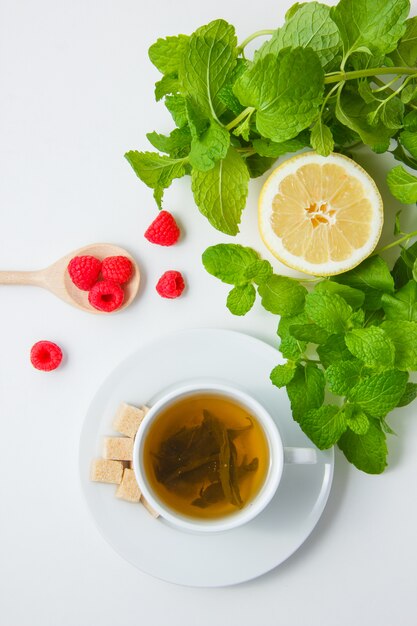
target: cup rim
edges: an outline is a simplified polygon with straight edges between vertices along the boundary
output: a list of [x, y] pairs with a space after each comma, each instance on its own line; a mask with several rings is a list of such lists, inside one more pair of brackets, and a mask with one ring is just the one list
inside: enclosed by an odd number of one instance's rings
[[[284, 461], [284, 452], [282, 439], [277, 426], [271, 415], [258, 400], [237, 386], [209, 381], [201, 381], [181, 384], [162, 395], [148, 411], [141, 423], [135, 438], [133, 452], [133, 468], [139, 487], [145, 498], [160, 516], [171, 525], [180, 529], [193, 532], [217, 532], [236, 528], [248, 522], [257, 516], [268, 504], [275, 494], [282, 476]], [[263, 485], [255, 497], [242, 509], [219, 519], [194, 519], [176, 512], [161, 501], [153, 492], [146, 477], [142, 455], [146, 434], [154, 420], [164, 408], [186, 396], [204, 392], [222, 394], [250, 409], [262, 427], [269, 447], [269, 466]]]

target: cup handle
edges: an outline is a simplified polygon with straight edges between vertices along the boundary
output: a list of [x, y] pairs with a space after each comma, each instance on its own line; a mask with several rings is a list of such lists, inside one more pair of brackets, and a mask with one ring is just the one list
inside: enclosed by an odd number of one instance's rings
[[317, 457], [316, 450], [312, 448], [290, 447], [284, 447], [284, 464], [313, 464], [317, 463]]

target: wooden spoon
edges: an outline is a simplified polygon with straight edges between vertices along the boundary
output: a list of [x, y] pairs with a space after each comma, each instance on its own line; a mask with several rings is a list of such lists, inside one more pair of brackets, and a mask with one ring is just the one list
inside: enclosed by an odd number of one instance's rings
[[133, 273], [131, 279], [123, 286], [125, 297], [122, 306], [116, 312], [129, 306], [137, 294], [140, 281], [140, 273], [137, 263], [127, 251], [112, 244], [100, 243], [83, 247], [70, 253], [46, 268], [38, 271], [0, 271], [0, 284], [27, 285], [34, 285], [48, 290], [66, 302], [84, 311], [97, 314], [106, 313], [92, 307], [88, 301], [88, 292], [78, 289], [73, 283], [67, 270], [68, 263], [73, 257], [83, 255], [93, 255], [101, 260], [109, 256], [125, 256], [131, 260], [133, 267]]

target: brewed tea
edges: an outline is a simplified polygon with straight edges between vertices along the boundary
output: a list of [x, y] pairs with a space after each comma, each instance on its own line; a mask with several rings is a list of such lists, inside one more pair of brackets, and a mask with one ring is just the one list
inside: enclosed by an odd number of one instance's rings
[[179, 400], [161, 412], [149, 429], [144, 446], [144, 468], [151, 487], [157, 497], [176, 512], [195, 518], [219, 518], [237, 511], [245, 506], [256, 496], [263, 484], [268, 470], [269, 460], [268, 444], [263, 429], [254, 416], [243, 406], [228, 397], [206, 393], [193, 395]]

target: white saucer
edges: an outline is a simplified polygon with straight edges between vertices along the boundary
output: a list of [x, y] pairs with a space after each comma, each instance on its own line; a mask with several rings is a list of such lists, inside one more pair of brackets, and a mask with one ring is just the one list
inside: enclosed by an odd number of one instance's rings
[[162, 337], [155, 342], [144, 346], [118, 366], [99, 389], [88, 411], [80, 440], [80, 470], [82, 487], [90, 511], [103, 536], [118, 553], [141, 570], [158, 578], [183, 585], [212, 587], [231, 585], [252, 579], [267, 572], [283, 562], [305, 541], [317, 523], [325, 507], [332, 483], [334, 460], [333, 450], [317, 451], [318, 461], [316, 465], [285, 465], [282, 481], [272, 502], [256, 519], [240, 528], [210, 535], [192, 534], [174, 529], [162, 520], [152, 518], [143, 506], [121, 501], [114, 497], [115, 486], [95, 483], [89, 480], [90, 465], [93, 457], [101, 455], [102, 437], [113, 433], [111, 425], [116, 408], [121, 401], [137, 404], [152, 404], [163, 391], [177, 383], [207, 377], [242, 387], [260, 401], [276, 420], [285, 446], [313, 446], [292, 419], [286, 391], [274, 388], [269, 379], [270, 370], [283, 359], [278, 350], [252, 337], [231, 331], [205, 329], [183, 331]]

